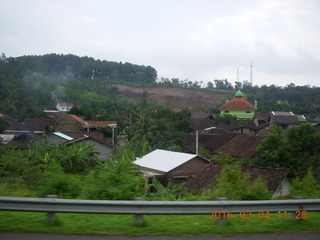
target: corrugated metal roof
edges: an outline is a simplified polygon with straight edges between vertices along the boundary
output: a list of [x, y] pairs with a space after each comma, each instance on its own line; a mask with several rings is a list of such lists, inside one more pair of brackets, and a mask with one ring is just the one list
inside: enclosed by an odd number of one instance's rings
[[65, 139], [69, 141], [72, 140], [73, 140], [73, 138], [60, 132], [54, 132], [53, 134]]
[[142, 167], [164, 172], [166, 173], [175, 168], [192, 159], [198, 155], [192, 154], [169, 151], [158, 149], [154, 151], [133, 162], [135, 164]]

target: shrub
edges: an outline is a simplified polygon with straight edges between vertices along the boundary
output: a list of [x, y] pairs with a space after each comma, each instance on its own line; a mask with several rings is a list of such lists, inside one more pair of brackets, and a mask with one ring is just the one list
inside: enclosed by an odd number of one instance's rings
[[309, 199], [316, 198], [320, 198], [320, 186], [318, 185], [316, 180], [311, 169], [310, 168], [307, 172], [307, 173], [303, 179], [301, 179], [298, 177], [293, 180], [291, 189], [290, 191], [292, 196], [301, 196], [304, 198], [311, 198]]

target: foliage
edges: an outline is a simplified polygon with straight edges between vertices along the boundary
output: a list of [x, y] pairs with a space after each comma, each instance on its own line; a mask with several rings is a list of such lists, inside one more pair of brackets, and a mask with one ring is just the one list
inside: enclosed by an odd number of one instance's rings
[[139, 114], [135, 122], [136, 123], [132, 125], [128, 131], [128, 133], [129, 141], [133, 144], [137, 146], [141, 145], [146, 142], [152, 143], [153, 142], [154, 134], [156, 128], [153, 121], [152, 120], [148, 114]]
[[[179, 199], [181, 195], [185, 190], [184, 187], [185, 183], [181, 183], [176, 185], [173, 185], [170, 181], [166, 187], [164, 187], [156, 177], [152, 179], [152, 183], [148, 185], [149, 190], [149, 192], [144, 195], [144, 199], [146, 200], [161, 201], [173, 201]], [[150, 192], [151, 188], [153, 192]]]
[[0, 116], [0, 132], [2, 132], [8, 128], [10, 124], [9, 123], [6, 119]]
[[[131, 200], [139, 196], [143, 193], [144, 189], [144, 182], [139, 172], [136, 168], [132, 163], [136, 156], [137, 156], [134, 148], [130, 146], [127, 146], [117, 152], [115, 156], [108, 158], [105, 163], [100, 165], [99, 167], [92, 171], [87, 175], [84, 183], [84, 187], [83, 192], [81, 195], [82, 198], [95, 199], [124, 200]], [[147, 146], [143, 147], [146, 148]]]
[[220, 163], [225, 164], [227, 164], [234, 163], [236, 160], [237, 159], [229, 154], [223, 153], [224, 152], [219, 152], [217, 155], [216, 153], [212, 159], [213, 160]]
[[45, 173], [45, 177], [43, 180], [43, 184], [40, 188], [39, 190], [40, 194], [41, 197], [45, 197], [48, 195], [56, 195], [60, 198], [77, 198], [80, 192], [81, 188], [81, 184], [82, 184], [78, 176], [72, 174], [68, 174], [64, 173], [62, 167], [57, 163], [52, 162]]
[[217, 177], [217, 183], [216, 187], [213, 191], [209, 190], [211, 193], [212, 200], [216, 199], [219, 197], [225, 197], [230, 200], [259, 200], [270, 199], [272, 195], [268, 190], [266, 183], [261, 178], [257, 178], [253, 183], [250, 183], [250, 173], [242, 173], [239, 165], [226, 165], [221, 171], [221, 172]]
[[280, 126], [276, 126], [262, 141], [260, 145], [257, 148], [257, 154], [255, 158], [254, 164], [258, 166], [278, 168], [279, 167], [290, 168], [295, 176], [304, 176], [310, 166], [315, 169], [320, 169], [320, 135], [316, 134], [316, 130], [309, 124], [302, 124], [301, 126], [288, 129], [285, 133]]
[[301, 179], [297, 176], [292, 182], [292, 186], [290, 192], [292, 196], [301, 196], [304, 198], [311, 198], [309, 199], [316, 198], [320, 198], [320, 186], [316, 179], [315, 178], [312, 169], [309, 169], [306, 175]]

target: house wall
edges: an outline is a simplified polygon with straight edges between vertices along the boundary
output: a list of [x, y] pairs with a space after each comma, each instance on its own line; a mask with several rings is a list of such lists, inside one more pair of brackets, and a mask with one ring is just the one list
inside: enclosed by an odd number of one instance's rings
[[286, 196], [290, 194], [290, 189], [291, 185], [292, 185], [290, 181], [286, 178], [281, 185], [274, 193], [272, 197], [273, 198], [282, 197]]
[[83, 131], [83, 129], [80, 123], [79, 123], [75, 120], [69, 116], [67, 114], [67, 116], [57, 119], [55, 127], [55, 131], [60, 132], [78, 132]]
[[245, 110], [220, 110], [220, 114], [228, 114], [237, 116], [238, 119], [253, 119], [254, 115], [255, 115], [255, 111], [253, 110], [247, 110], [249, 111]]
[[89, 139], [85, 141], [91, 144], [95, 144], [94, 146], [94, 150], [99, 153], [98, 157], [99, 161], [103, 162], [106, 161], [107, 158], [113, 155], [113, 149], [110, 147], [106, 145], [96, 141]]
[[[169, 182], [176, 184], [187, 181], [188, 180], [193, 177], [204, 167], [209, 163], [205, 160], [199, 157], [196, 157], [181, 165], [165, 174], [164, 178], [162, 183], [166, 186]], [[181, 178], [182, 176], [186, 176], [186, 178]]]

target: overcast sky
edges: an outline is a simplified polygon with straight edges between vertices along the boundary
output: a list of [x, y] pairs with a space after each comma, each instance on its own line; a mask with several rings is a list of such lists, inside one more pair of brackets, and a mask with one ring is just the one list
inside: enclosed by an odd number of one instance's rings
[[239, 81], [250, 80], [250, 64], [252, 60], [253, 85], [274, 85], [283, 86], [288, 84], [320, 86], [320, 0], [147, 0], [0, 0], [0, 51], [8, 56], [37, 55], [52, 53], [74, 54], [80, 56], [88, 56], [97, 59], [153, 66], [158, 71], [158, 77], [187, 79], [193, 81], [212, 81], [226, 78], [233, 84], [238, 78], [237, 70], [239, 67]]

